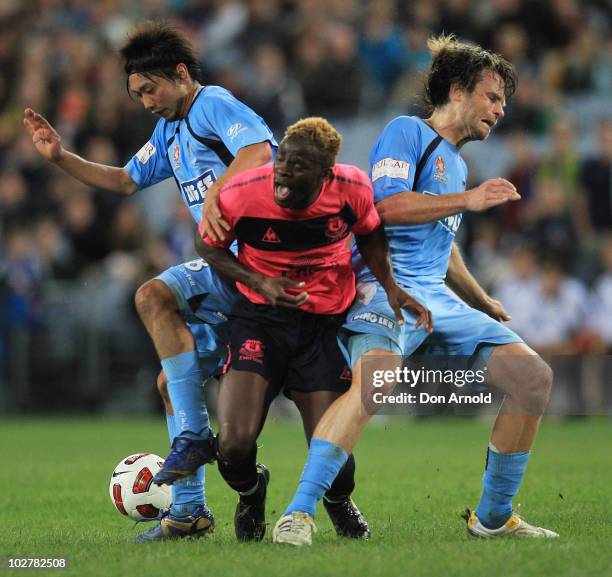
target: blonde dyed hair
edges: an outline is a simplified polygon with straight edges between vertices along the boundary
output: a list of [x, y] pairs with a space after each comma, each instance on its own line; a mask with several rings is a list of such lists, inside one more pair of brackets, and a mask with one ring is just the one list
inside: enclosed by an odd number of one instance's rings
[[330, 167], [335, 163], [339, 152], [342, 138], [336, 129], [326, 120], [320, 117], [309, 117], [298, 121], [287, 128], [285, 134], [285, 138], [296, 138], [312, 144], [322, 155], [327, 160]]

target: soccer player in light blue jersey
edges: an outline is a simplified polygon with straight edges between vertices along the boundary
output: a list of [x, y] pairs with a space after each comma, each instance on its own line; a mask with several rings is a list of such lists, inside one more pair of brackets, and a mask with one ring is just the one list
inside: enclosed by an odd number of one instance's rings
[[514, 333], [500, 322], [510, 318], [501, 303], [489, 297], [466, 268], [454, 239], [464, 211], [481, 211], [521, 198], [512, 184], [501, 178], [489, 180], [466, 192], [467, 169], [459, 151], [466, 142], [486, 139], [494, 126], [503, 116], [506, 102], [516, 87], [516, 72], [508, 61], [479, 47], [458, 42], [453, 37], [443, 36], [428, 41], [433, 60], [426, 83], [426, 95], [431, 111], [429, 118], [398, 117], [385, 128], [370, 153], [371, 173], [376, 205], [387, 230], [394, 273], [399, 284], [432, 313], [434, 329], [430, 335], [424, 328], [414, 329], [414, 319], [404, 311], [406, 323], [397, 323], [380, 286], [363, 263], [356, 259], [359, 295], [347, 317], [345, 327], [351, 334], [348, 347], [353, 373], [352, 387], [329, 408], [314, 431], [307, 462], [294, 498], [273, 530], [273, 542], [298, 545], [311, 544], [316, 504], [355, 445], [371, 415], [364, 411], [363, 400], [369, 401], [372, 370], [399, 370], [403, 356], [415, 353], [475, 357], [477, 362], [487, 363], [488, 381], [506, 394], [490, 438], [481, 499], [475, 511], [466, 515], [468, 533], [482, 537], [557, 537], [553, 531], [530, 525], [512, 511], [512, 498], [519, 489], [542, 414], [547, 403], [552, 382], [552, 373], [547, 364]]
[[[85, 184], [127, 196], [170, 177], [174, 178], [184, 201], [203, 234], [222, 239], [228, 226], [219, 213], [217, 198], [224, 181], [244, 170], [262, 165], [271, 160], [276, 143], [270, 130], [261, 118], [220, 86], [201, 86], [201, 67], [189, 43], [173, 29], [162, 23], [148, 23], [131, 34], [122, 51], [129, 92], [159, 119], [151, 138], [123, 168], [92, 163], [64, 149], [59, 135], [44, 117], [31, 109], [25, 110], [24, 121], [40, 154]], [[215, 525], [206, 506], [204, 492], [204, 469], [192, 464], [211, 461], [214, 455], [202, 385], [207, 378], [216, 374], [225, 352], [227, 316], [236, 295], [235, 286], [215, 274], [202, 259], [171, 268], [139, 288], [136, 295], [137, 310], [155, 346], [162, 365], [158, 386], [166, 404], [168, 429], [173, 448], [155, 482], [173, 484], [173, 506], [157, 526], [137, 537], [138, 542], [207, 534]]]

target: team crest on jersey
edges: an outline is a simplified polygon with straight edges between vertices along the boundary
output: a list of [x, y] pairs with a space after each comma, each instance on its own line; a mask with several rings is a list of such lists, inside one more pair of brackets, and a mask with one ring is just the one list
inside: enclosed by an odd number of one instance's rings
[[263, 364], [263, 361], [265, 345], [260, 340], [254, 339], [246, 339], [240, 348], [239, 353], [239, 361], [250, 361]]
[[345, 236], [348, 229], [348, 225], [341, 216], [330, 217], [327, 223], [327, 228], [325, 234], [330, 240], [335, 241], [339, 240]]
[[180, 187], [186, 204], [190, 207], [201, 204], [203, 204], [207, 190], [211, 187], [216, 180], [215, 172], [211, 169], [206, 171], [196, 178], [189, 181], [181, 182]]
[[173, 158], [175, 169], [179, 170], [180, 166], [180, 147], [178, 143], [176, 143], [173, 150]]
[[446, 170], [445, 162], [443, 157], [439, 155], [436, 158], [434, 162], [435, 170], [433, 175], [434, 179], [446, 184], [448, 183], [448, 179], [445, 174]]

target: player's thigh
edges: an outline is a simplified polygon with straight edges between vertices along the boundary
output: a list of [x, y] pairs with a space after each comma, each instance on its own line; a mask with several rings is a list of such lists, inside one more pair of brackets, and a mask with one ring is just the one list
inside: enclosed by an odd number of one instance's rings
[[434, 333], [424, 342], [424, 346], [419, 349], [418, 354], [462, 356], [473, 357], [470, 362], [474, 365], [484, 366], [494, 347], [516, 343], [523, 343], [522, 338], [502, 323], [490, 317], [484, 313], [469, 306], [444, 287], [430, 293], [427, 298], [427, 306], [431, 309], [434, 320]]
[[217, 413], [221, 450], [232, 444], [250, 444], [255, 441], [259, 433], [270, 403], [271, 391], [271, 385], [265, 378], [256, 373], [248, 371], [238, 371], [230, 369], [228, 373], [221, 379], [218, 398]]
[[[295, 392], [312, 393], [325, 391], [339, 395], [348, 390], [351, 383], [351, 373], [346, 359], [338, 341], [338, 330], [344, 320], [344, 315], [320, 315], [305, 313], [300, 322], [299, 334], [294, 353], [288, 361], [287, 375], [284, 385], [286, 394], [292, 399]], [[321, 400], [326, 398], [325, 394], [320, 396]]]
[[306, 438], [309, 442], [317, 425], [327, 410], [343, 393], [336, 391], [324, 391], [303, 392], [295, 391], [291, 392], [291, 397], [298, 409], [300, 413]]
[[219, 324], [226, 322], [238, 294], [234, 284], [229, 282], [219, 275], [202, 259], [196, 259], [170, 268], [155, 277], [170, 288], [176, 300], [181, 314], [186, 322], [200, 323]]
[[[359, 350], [350, 353], [350, 362], [353, 367], [358, 358], [369, 349], [374, 347], [379, 348], [383, 342], [375, 342], [378, 337], [390, 340], [395, 346], [391, 350], [400, 354], [408, 355], [418, 348], [428, 335], [427, 331], [423, 327], [415, 328], [416, 317], [407, 311], [403, 310], [404, 324], [400, 325], [395, 321], [395, 315], [388, 302], [386, 293], [378, 283], [361, 283], [358, 287], [358, 295], [354, 303], [348, 312], [343, 328], [348, 334], [366, 335], [367, 337], [359, 341]], [[412, 287], [408, 290], [412, 296], [427, 306], [420, 289]]]

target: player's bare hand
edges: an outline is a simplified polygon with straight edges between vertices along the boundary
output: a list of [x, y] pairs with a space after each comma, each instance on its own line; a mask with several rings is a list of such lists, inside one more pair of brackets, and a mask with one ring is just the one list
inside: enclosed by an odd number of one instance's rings
[[402, 309], [406, 310], [416, 317], [415, 329], [423, 326], [428, 333], [433, 332], [433, 319], [430, 311], [416, 300], [395, 283], [391, 288], [387, 289], [387, 297], [390, 305], [395, 314], [396, 320], [399, 325], [404, 324]]
[[501, 322], [511, 320], [511, 317], [506, 310], [502, 303], [498, 300], [489, 297], [488, 299], [477, 308], [494, 319]]
[[297, 282], [285, 277], [263, 277], [256, 289], [271, 305], [297, 309], [307, 301], [309, 296], [307, 292], [303, 291], [298, 294], [291, 294], [286, 290], [291, 289], [299, 289], [305, 286], [303, 282]]
[[521, 198], [514, 185], [506, 179], [500, 178], [487, 180], [479, 186], [466, 192], [466, 208], [470, 211], [480, 212], [511, 201], [516, 201]]
[[26, 108], [24, 112], [24, 125], [30, 134], [34, 145], [39, 153], [47, 160], [53, 162], [57, 162], [61, 157], [64, 150], [61, 143], [61, 138], [57, 132], [47, 120], [40, 114], [30, 108]]
[[201, 229], [203, 236], [208, 236], [212, 241], [225, 240], [225, 231], [229, 231], [231, 227], [227, 221], [223, 219], [219, 206], [218, 199], [218, 195], [207, 194], [207, 195], [204, 205]]

